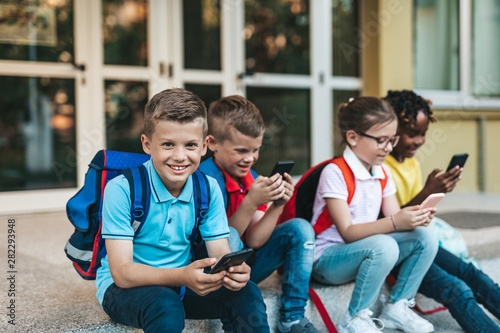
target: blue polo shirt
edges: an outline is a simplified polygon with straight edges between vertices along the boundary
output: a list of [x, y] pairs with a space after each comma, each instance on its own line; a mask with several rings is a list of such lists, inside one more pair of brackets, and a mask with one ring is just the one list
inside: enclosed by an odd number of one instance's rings
[[[112, 239], [133, 240], [133, 258], [134, 262], [162, 268], [172, 268], [183, 267], [191, 263], [191, 246], [189, 240], [195, 221], [195, 210], [193, 196], [193, 176], [189, 177], [180, 195], [176, 198], [170, 194], [161, 181], [151, 162], [147, 160], [144, 164], [147, 168], [151, 186], [150, 210], [140, 232], [134, 238], [134, 231], [130, 224], [130, 190], [128, 182], [123, 175], [110, 180], [104, 191], [103, 208], [102, 237]], [[211, 196], [207, 217], [198, 227], [203, 240], [213, 240], [229, 237], [229, 230], [221, 191], [216, 181], [208, 176]], [[109, 267], [107, 256], [101, 260], [102, 266], [98, 269], [96, 278], [97, 296], [101, 305], [106, 290], [113, 282]]]

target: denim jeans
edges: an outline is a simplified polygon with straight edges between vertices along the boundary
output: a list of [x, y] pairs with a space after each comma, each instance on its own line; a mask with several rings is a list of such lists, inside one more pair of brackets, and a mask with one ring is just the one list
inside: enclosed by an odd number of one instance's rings
[[424, 278], [421, 286], [418, 291], [428, 297], [436, 300], [446, 306], [449, 310], [451, 314], [465, 331], [471, 333], [485, 333], [500, 332], [500, 328], [483, 310], [477, 303], [480, 303], [493, 314], [496, 318], [500, 319], [500, 287], [487, 275], [473, 265], [464, 262], [443, 248], [439, 248], [436, 258]]
[[[311, 225], [308, 221], [299, 218], [295, 218], [277, 226], [268, 240], [262, 247], [255, 251], [255, 258], [250, 258], [249, 262], [252, 268], [251, 275], [251, 280], [258, 284], [270, 275], [278, 268], [284, 265], [280, 314], [280, 321], [287, 322], [303, 319], [308, 298], [308, 290], [314, 255], [314, 242], [315, 236]], [[243, 243], [237, 239], [234, 238], [232, 233], [229, 240], [232, 252], [243, 247]]]
[[419, 227], [412, 231], [373, 235], [352, 243], [340, 243], [334, 244], [325, 250], [319, 259], [314, 263], [312, 277], [321, 283], [337, 285], [342, 284], [355, 280], [355, 285], [348, 309], [351, 316], [354, 316], [362, 310], [368, 308], [373, 305], [387, 276], [396, 265], [401, 263], [401, 268], [397, 277], [397, 282], [391, 290], [388, 301], [393, 302], [403, 299], [410, 299], [414, 297], [426, 272], [434, 259], [438, 246], [438, 242], [432, 231], [424, 227]]
[[259, 289], [253, 282], [249, 281], [246, 286], [237, 292], [229, 291], [223, 287], [205, 296], [201, 296], [186, 288], [186, 292], [182, 301], [179, 296], [176, 288], [171, 288], [160, 286], [148, 286], [124, 289], [112, 284], [106, 291], [102, 305], [105, 312], [116, 322], [142, 329], [146, 332], [183, 332], [185, 319], [210, 319], [223, 318], [229, 321], [236, 332], [270, 332], [267, 320], [266, 308]]

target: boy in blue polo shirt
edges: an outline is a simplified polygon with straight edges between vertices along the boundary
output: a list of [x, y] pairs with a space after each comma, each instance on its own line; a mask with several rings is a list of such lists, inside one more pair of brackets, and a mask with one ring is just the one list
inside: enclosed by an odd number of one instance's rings
[[[207, 129], [206, 106], [195, 94], [182, 89], [167, 89], [154, 96], [146, 105], [144, 120], [144, 133], [141, 138], [144, 151], [151, 156], [151, 160], [145, 163], [151, 186], [150, 210], [141, 230], [135, 237], [130, 222], [130, 209], [129, 184], [123, 176], [111, 180], [104, 190], [102, 236], [106, 241], [107, 256], [103, 259], [96, 278], [97, 296], [105, 312], [114, 320], [123, 324], [143, 329], [146, 332], [181, 332], [184, 327], [184, 319], [207, 319], [220, 318], [230, 322], [235, 331], [269, 332], [265, 307], [260, 291], [254, 283], [250, 281], [250, 268], [245, 264], [235, 266], [216, 274], [205, 274], [204, 269], [215, 264], [220, 257], [230, 252], [227, 240], [229, 233], [221, 192], [215, 181], [209, 178], [211, 199], [206, 219], [199, 225], [199, 232], [206, 244], [209, 258], [191, 262], [191, 246], [188, 238], [194, 225], [194, 210], [192, 176], [207, 148], [206, 139]], [[184, 299], [179, 296], [180, 290], [185, 285]]]
[[270, 177], [256, 176], [250, 168], [257, 162], [265, 128], [259, 111], [254, 104], [242, 97], [237, 95], [226, 97], [210, 105], [208, 119], [209, 124], [208, 147], [215, 155], [199, 165], [201, 171], [215, 178], [226, 195], [225, 199], [227, 215], [231, 227], [237, 230], [241, 239], [230, 237], [230, 244], [233, 251], [246, 246], [255, 249], [255, 261], [251, 263], [251, 281], [259, 283], [275, 271], [280, 265], [284, 266], [280, 315], [277, 328], [279, 332], [319, 332], [304, 315], [308, 297], [308, 287], [313, 264], [315, 236], [311, 224], [305, 220], [297, 218], [276, 226], [284, 205], [292, 196], [294, 189], [291, 176], [285, 173], [284, 178], [277, 174]]

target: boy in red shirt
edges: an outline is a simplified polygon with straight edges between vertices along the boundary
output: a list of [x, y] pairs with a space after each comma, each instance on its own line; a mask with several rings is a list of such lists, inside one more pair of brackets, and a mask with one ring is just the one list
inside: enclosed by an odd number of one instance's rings
[[245, 247], [253, 248], [255, 252], [255, 261], [250, 263], [252, 268], [251, 280], [256, 283], [261, 282], [279, 267], [284, 264], [280, 318], [278, 325], [278, 332], [319, 332], [304, 315], [308, 297], [308, 289], [314, 254], [314, 233], [309, 221], [297, 218], [275, 226], [285, 204], [292, 196], [294, 189], [291, 176], [285, 173], [283, 178], [279, 173], [270, 177], [258, 176], [251, 168], [258, 159], [265, 128], [263, 120], [256, 106], [243, 97], [234, 95], [223, 98], [210, 105], [208, 119], [209, 126], [208, 145], [209, 149], [214, 152], [214, 156], [201, 163], [199, 169], [206, 174], [216, 179], [224, 195], [229, 225], [238, 232], [238, 236], [229, 238], [231, 250], [235, 251]]

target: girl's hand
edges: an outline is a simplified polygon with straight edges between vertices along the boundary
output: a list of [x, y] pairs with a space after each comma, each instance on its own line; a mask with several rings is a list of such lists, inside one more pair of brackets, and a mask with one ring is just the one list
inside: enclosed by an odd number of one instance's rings
[[249, 266], [245, 263], [244, 264], [229, 267], [228, 271], [223, 279], [223, 286], [232, 291], [237, 291], [243, 288], [247, 283], [250, 278], [250, 274], [251, 270]]
[[460, 174], [464, 169], [456, 166], [455, 167], [444, 173], [438, 176], [436, 175], [443, 170], [440, 168], [435, 169], [428, 175], [423, 191], [430, 194], [435, 193], [447, 193], [452, 191], [455, 187], [460, 179], [461, 179]]
[[284, 189], [282, 198], [279, 199], [274, 201], [274, 205], [279, 206], [285, 205], [290, 199], [292, 196], [294, 191], [293, 180], [291, 176], [287, 173], [284, 174], [284, 179], [283, 183], [284, 185]]
[[251, 185], [246, 197], [251, 203], [257, 207], [282, 198], [284, 193], [285, 183], [282, 178], [280, 174], [276, 174], [271, 177], [267, 177], [261, 176], [257, 177]]
[[399, 211], [393, 216], [395, 223], [398, 229], [403, 230], [412, 230], [419, 226], [424, 226], [429, 224], [432, 219], [433, 214], [431, 212], [434, 210], [431, 208], [420, 209], [420, 205], [403, 208]]
[[215, 264], [217, 260], [214, 258], [206, 258], [204, 259], [198, 260], [183, 268], [184, 270], [183, 275], [185, 278], [184, 282], [186, 287], [192, 290], [200, 296], [204, 296], [222, 287], [223, 283], [223, 279], [226, 274], [226, 271], [222, 271], [218, 273], [214, 274], [204, 274], [204, 267], [209, 267]]

